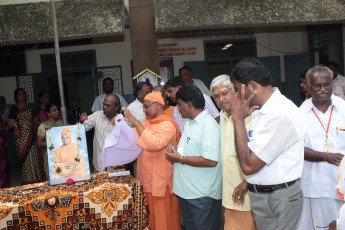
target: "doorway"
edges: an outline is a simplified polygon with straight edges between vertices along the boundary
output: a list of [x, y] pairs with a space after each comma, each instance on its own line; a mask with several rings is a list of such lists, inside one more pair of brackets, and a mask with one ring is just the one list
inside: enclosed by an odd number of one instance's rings
[[[83, 71], [81, 72], [76, 72], [66, 73], [62, 74], [63, 85], [64, 89], [64, 93], [67, 116], [68, 123], [73, 124], [79, 118], [79, 114], [83, 112], [90, 113], [91, 109], [93, 103], [95, 98], [94, 89], [94, 82], [92, 74], [92, 71]], [[55, 75], [50, 75], [49, 78], [50, 83], [49, 91], [52, 92], [52, 96], [54, 100], [60, 102], [58, 83], [57, 76]]]

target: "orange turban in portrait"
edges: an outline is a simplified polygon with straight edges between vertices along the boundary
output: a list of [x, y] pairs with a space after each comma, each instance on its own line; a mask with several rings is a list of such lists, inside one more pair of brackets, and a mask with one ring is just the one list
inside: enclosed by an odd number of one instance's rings
[[71, 137], [71, 130], [67, 127], [66, 127], [62, 130], [61, 134], [61, 138], [62, 137], [65, 135], [69, 137], [70, 139]]
[[155, 102], [157, 102], [163, 105], [165, 105], [164, 98], [163, 100], [162, 93], [160, 92], [154, 91], [146, 95], [144, 99], [149, 100]]

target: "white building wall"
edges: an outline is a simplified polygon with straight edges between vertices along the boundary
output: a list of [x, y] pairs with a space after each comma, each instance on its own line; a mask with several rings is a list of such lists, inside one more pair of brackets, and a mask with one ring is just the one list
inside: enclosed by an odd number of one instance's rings
[[[284, 55], [289, 55], [308, 52], [308, 44], [307, 35], [304, 31], [298, 32], [272, 32], [266, 31], [259, 33], [255, 33], [257, 44], [257, 53], [258, 57], [275, 56], [280, 56], [281, 70], [282, 81], [284, 82], [285, 80]], [[204, 61], [204, 52], [203, 39], [189, 39], [184, 40], [166, 39], [160, 39], [158, 42], [159, 45], [166, 44], [177, 44], [172, 48], [194, 47], [198, 49], [195, 55], [189, 55], [173, 56], [174, 70], [175, 77], [178, 74], [178, 69], [183, 66], [184, 61]], [[159, 49], [164, 47], [159, 46]]]
[[285, 72], [284, 59], [284, 55], [290, 55], [302, 53], [308, 53], [308, 44], [307, 33], [303, 32], [278, 32], [256, 33], [255, 35], [257, 43], [257, 57], [276, 56], [280, 56], [281, 72], [281, 78], [282, 82], [285, 82]]
[[[129, 29], [124, 30], [125, 38], [123, 42], [110, 43], [98, 44], [87, 45], [68, 47], [60, 47], [60, 53], [69, 52], [81, 51], [86, 50], [96, 50], [96, 61], [98, 67], [110, 66], [119, 65], [122, 67], [122, 74], [123, 82], [124, 94], [132, 94], [131, 65], [132, 56], [131, 51], [131, 45], [129, 35]], [[40, 73], [42, 68], [41, 69], [41, 65], [40, 54], [54, 54], [54, 48], [50, 49], [46, 49], [29, 51], [26, 52], [27, 66], [27, 73]]]
[[[202, 61], [205, 59], [204, 54], [203, 39], [189, 39], [183, 40], [179, 39], [179, 40], [171, 38], [172, 39], [159, 39], [158, 42], [159, 48], [158, 46], [159, 54], [167, 53], [166, 54], [172, 53], [173, 55], [161, 56], [164, 57], [173, 57], [174, 73], [175, 76], [178, 76], [178, 70], [183, 66], [185, 61]], [[166, 47], [162, 46], [160, 46], [164, 44], [176, 44], [176, 46], [170, 46], [174, 49], [179, 49], [179, 51], [174, 51], [168, 52], [170, 51], [162, 51], [160, 52], [161, 49], [167, 49]], [[174, 55], [176, 54], [182, 54], [180, 53], [185, 53], [185, 55]], [[194, 51], [187, 51], [191, 49]]]
[[[60, 53], [87, 50], [96, 50], [96, 59], [98, 67], [106, 66], [121, 65], [122, 70], [124, 94], [128, 94], [132, 93], [131, 66], [132, 54], [131, 54], [130, 31], [126, 28], [124, 31], [125, 38], [123, 42], [110, 43], [86, 45], [70, 47], [60, 47]], [[281, 71], [282, 81], [285, 81], [284, 55], [303, 53], [308, 51], [307, 40], [307, 36], [305, 32], [264, 32], [255, 34], [257, 42], [257, 53], [258, 57], [273, 56], [280, 56], [281, 64]], [[178, 75], [178, 69], [183, 66], [185, 61], [204, 61], [204, 50], [203, 39], [160, 39], [158, 41], [159, 49], [168, 48], [161, 45], [168, 44], [175, 50], [171, 52], [167, 50], [158, 52], [161, 54], [172, 54], [174, 67], [174, 76]], [[40, 50], [26, 51], [27, 69], [27, 73], [41, 73], [41, 67], [40, 54], [50, 54], [54, 53], [54, 49], [44, 49]], [[9, 103], [14, 103], [13, 92], [16, 87], [16, 82], [15, 77], [7, 77], [5, 78], [0, 78], [0, 85], [1, 95], [4, 95]]]

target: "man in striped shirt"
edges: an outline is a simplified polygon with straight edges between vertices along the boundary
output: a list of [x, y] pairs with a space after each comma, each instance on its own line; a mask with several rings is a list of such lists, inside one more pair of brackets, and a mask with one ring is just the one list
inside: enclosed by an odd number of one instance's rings
[[93, 165], [96, 173], [102, 170], [102, 152], [104, 144], [105, 139], [112, 131], [114, 127], [115, 123], [115, 117], [119, 112], [121, 108], [120, 100], [116, 94], [110, 94], [105, 97], [103, 104], [103, 110], [95, 112], [87, 117], [88, 118], [84, 122], [86, 132], [93, 128], [95, 129], [94, 133], [93, 148]]
[[[176, 103], [176, 94], [179, 89], [186, 85], [186, 84], [182, 77], [175, 77], [171, 79], [165, 84], [165, 89], [170, 100]], [[212, 101], [210, 97], [204, 94], [203, 94], [205, 101], [205, 107], [209, 114], [219, 123], [220, 116], [219, 112]], [[187, 122], [187, 119], [182, 117], [178, 109], [178, 105], [176, 105], [173, 110], [173, 119], [178, 125], [179, 131], [181, 135]]]

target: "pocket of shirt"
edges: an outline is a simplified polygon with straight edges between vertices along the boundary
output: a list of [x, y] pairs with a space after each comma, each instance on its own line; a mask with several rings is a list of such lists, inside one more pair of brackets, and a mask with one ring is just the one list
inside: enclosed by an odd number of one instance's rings
[[200, 137], [190, 136], [188, 141], [186, 143], [185, 151], [186, 155], [191, 156], [199, 156], [201, 153], [201, 148]]
[[336, 131], [337, 145], [340, 149], [345, 149], [345, 128], [343, 128], [344, 126], [340, 127], [336, 127]]

